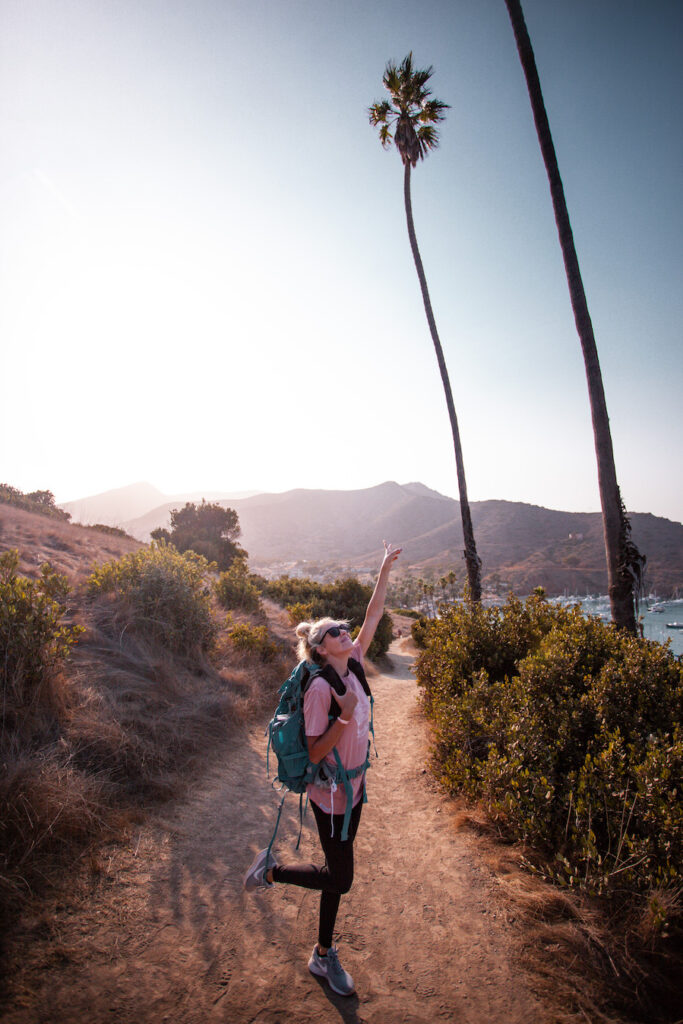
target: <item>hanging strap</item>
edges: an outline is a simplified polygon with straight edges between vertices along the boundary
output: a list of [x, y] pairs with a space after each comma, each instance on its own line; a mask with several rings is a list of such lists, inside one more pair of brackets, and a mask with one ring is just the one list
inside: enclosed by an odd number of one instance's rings
[[279, 805], [275, 828], [268, 847], [266, 856], [264, 873], [264, 875], [270, 865], [271, 852], [279, 826], [282, 810], [287, 793], [287, 790], [285, 790]]
[[[351, 780], [355, 779], [365, 772], [370, 765], [370, 760], [369, 756], [370, 748], [370, 744], [368, 744], [368, 754], [364, 763], [356, 768], [352, 769], [345, 769], [340, 758], [337, 748], [333, 748], [338, 771], [338, 777], [343, 785], [346, 797], [346, 804], [342, 828], [341, 838], [342, 842], [347, 840], [350, 820], [352, 809], [353, 789], [351, 784]], [[367, 803], [367, 795], [364, 788], [363, 797], [363, 803]], [[333, 817], [333, 811], [330, 816]]]
[[376, 758], [378, 756], [375, 739], [374, 726], [374, 698], [372, 694], [369, 695], [370, 705], [370, 720], [369, 731], [372, 737], [372, 744]]
[[[266, 866], [265, 871], [271, 864], [271, 852], [279, 827], [282, 811], [288, 790], [285, 788], [280, 802], [275, 826], [267, 851], [265, 863]], [[308, 805], [308, 794], [300, 793], [299, 807], [300, 827], [296, 847], [297, 852], [301, 841], [304, 820]], [[273, 858], [272, 864], [276, 863]]]

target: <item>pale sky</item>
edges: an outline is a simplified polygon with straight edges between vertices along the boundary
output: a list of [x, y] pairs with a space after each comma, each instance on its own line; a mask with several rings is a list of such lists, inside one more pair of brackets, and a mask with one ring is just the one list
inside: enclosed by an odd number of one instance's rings
[[[51, 489], [61, 502], [145, 479], [165, 492], [364, 488], [387, 480], [416, 481], [457, 497], [452, 443], [443, 393], [407, 237], [399, 155], [383, 151], [367, 119], [367, 105], [383, 96], [381, 78], [387, 59], [400, 60], [412, 49], [416, 66], [434, 65], [433, 94], [450, 104], [438, 149], [413, 172], [413, 213], [458, 412], [470, 500], [500, 498], [577, 511], [600, 509], [585, 377], [544, 170], [504, 0], [425, 0], [421, 3], [359, 0], [2, 0], [0, 19], [0, 331], [3, 371], [0, 479], [24, 490]], [[683, 4], [676, 0], [525, 0], [524, 7], [556, 146], [603, 371], [621, 491], [628, 509], [683, 519], [681, 363]]]

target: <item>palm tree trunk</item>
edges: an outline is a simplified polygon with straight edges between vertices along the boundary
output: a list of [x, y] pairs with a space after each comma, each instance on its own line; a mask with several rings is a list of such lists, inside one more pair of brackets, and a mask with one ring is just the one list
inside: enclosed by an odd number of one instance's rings
[[575, 321], [584, 357], [595, 444], [606, 556], [609, 594], [613, 621], [618, 626], [636, 634], [635, 590], [634, 583], [645, 561], [630, 540], [630, 525], [626, 517], [618, 485], [607, 409], [596, 344], [581, 275], [562, 183], [532, 47], [525, 22], [520, 0], [505, 0], [527, 85], [540, 146], [548, 177], [554, 212], [566, 273]]
[[473, 601], [479, 603], [481, 599], [481, 562], [477, 553], [468, 499], [462, 450], [457, 419], [446, 365], [434, 318], [426, 279], [417, 243], [413, 220], [410, 184], [411, 163], [406, 160], [404, 175], [404, 195], [408, 232], [413, 256], [421, 288], [425, 310], [444, 389], [453, 438], [465, 550], [464, 555], [467, 570], [470, 596]]

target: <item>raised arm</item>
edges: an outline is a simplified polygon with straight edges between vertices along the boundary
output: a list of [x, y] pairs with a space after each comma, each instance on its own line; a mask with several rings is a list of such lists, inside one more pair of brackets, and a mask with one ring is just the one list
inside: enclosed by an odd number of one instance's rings
[[365, 656], [371, 643], [383, 613], [389, 577], [392, 566], [402, 549], [393, 547], [384, 540], [384, 557], [373, 593], [367, 608], [363, 624], [357, 638], [362, 650]]

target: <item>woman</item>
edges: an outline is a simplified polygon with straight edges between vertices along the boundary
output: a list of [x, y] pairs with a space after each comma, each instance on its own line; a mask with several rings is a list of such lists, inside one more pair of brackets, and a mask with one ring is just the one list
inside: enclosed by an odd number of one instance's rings
[[[314, 676], [304, 695], [304, 716], [309, 757], [313, 764], [324, 763], [332, 777], [337, 766], [336, 750], [343, 766], [350, 774], [350, 787], [316, 783], [309, 785], [308, 790], [325, 859], [323, 868], [311, 864], [273, 865], [272, 854], [267, 867], [267, 848], [257, 855], [244, 878], [245, 888], [250, 892], [284, 883], [321, 891], [318, 938], [308, 964], [310, 972], [326, 978], [334, 991], [344, 996], [354, 993], [354, 981], [340, 963], [333, 936], [341, 895], [350, 891], [354, 872], [353, 845], [361, 814], [365, 789], [364, 782], [370, 723], [370, 701], [364, 687], [363, 661], [383, 613], [390, 570], [401, 550], [384, 542], [385, 551], [377, 582], [367, 608], [363, 624], [355, 641], [351, 641], [347, 623], [327, 618], [312, 623], [302, 622], [296, 629], [299, 657], [324, 667], [327, 675], [332, 668], [344, 683], [344, 693], [338, 693], [322, 675]], [[330, 709], [339, 709], [339, 715], [330, 719]], [[351, 799], [350, 815], [347, 811], [348, 791]]]

